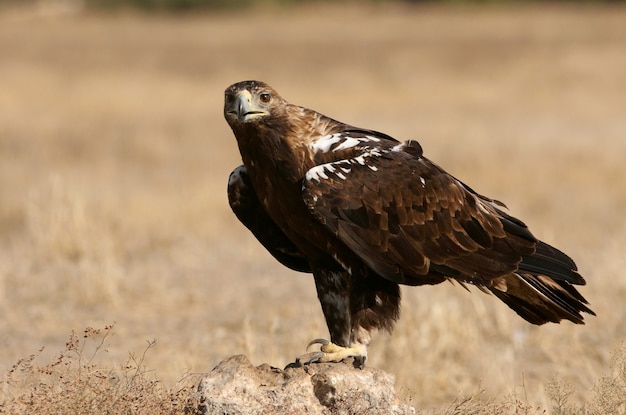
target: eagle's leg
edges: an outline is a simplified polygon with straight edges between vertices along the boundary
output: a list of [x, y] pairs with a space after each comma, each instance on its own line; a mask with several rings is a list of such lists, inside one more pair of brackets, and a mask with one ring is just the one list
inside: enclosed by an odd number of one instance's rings
[[330, 333], [331, 341], [316, 339], [309, 343], [307, 348], [314, 344], [321, 344], [320, 351], [306, 354], [298, 359], [299, 362], [337, 362], [349, 357], [353, 357], [358, 366], [363, 366], [367, 355], [367, 347], [371, 339], [371, 332], [376, 329], [384, 329], [390, 331], [399, 316], [400, 293], [398, 284], [366, 272], [355, 280], [351, 282], [352, 275], [346, 272], [321, 272], [314, 273], [318, 294]]
[[330, 341], [323, 339], [316, 339], [309, 343], [307, 349], [314, 344], [321, 344], [320, 352], [307, 353], [296, 360], [301, 363], [322, 362], [337, 362], [349, 357], [354, 357], [364, 362], [367, 353], [365, 344], [355, 343], [353, 336], [351, 299], [350, 284], [351, 275], [343, 270], [335, 270], [331, 271], [325, 270], [314, 270], [314, 277], [318, 296], [330, 335]]

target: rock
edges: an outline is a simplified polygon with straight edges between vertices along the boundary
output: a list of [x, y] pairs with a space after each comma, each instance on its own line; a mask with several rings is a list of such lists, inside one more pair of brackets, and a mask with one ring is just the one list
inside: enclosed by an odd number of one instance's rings
[[235, 415], [286, 414], [339, 414], [343, 415], [360, 414], [415, 414], [415, 410], [399, 401], [394, 392], [394, 376], [368, 366], [358, 370], [350, 360], [339, 363], [316, 363], [302, 367], [289, 367], [284, 370], [272, 367], [266, 364], [254, 367], [244, 355], [235, 355], [221, 362], [207, 375], [201, 381], [198, 388], [200, 403], [200, 413], [205, 414]]

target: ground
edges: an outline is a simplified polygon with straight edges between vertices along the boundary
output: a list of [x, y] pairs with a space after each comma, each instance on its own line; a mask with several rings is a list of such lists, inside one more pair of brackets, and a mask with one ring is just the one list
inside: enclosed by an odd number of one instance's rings
[[615, 6], [445, 8], [371, 5], [313, 7], [184, 16], [93, 15], [73, 9], [39, 13], [12, 10], [0, 16], [0, 258], [0, 368], [7, 369], [18, 359], [44, 348], [41, 359], [62, 349], [70, 331], [117, 322], [102, 361], [122, 362], [156, 339], [144, 361], [163, 382], [174, 382], [188, 372], [206, 372], [229, 355], [245, 353], [255, 365], [265, 362], [281, 367], [293, 360], [311, 339], [327, 334], [311, 277], [289, 271], [276, 263], [237, 221], [228, 208], [225, 189], [229, 173], [240, 161], [235, 141], [222, 116], [223, 89], [230, 84], [245, 79], [265, 80], [292, 102], [309, 107], [348, 123], [381, 131], [400, 139], [419, 139], [427, 156], [480, 192], [503, 201], [540, 238], [572, 255], [589, 284], [581, 290], [599, 316], [588, 318], [585, 327], [568, 324], [531, 327], [492, 296], [450, 285], [404, 289], [401, 320], [392, 336], [379, 334], [371, 344], [368, 364], [396, 375], [398, 389], [421, 408], [445, 404], [460, 394], [468, 395], [483, 389], [488, 397], [513, 393], [532, 405], [547, 405], [546, 386], [558, 376], [574, 386], [573, 402], [587, 401], [595, 380], [608, 370], [610, 355], [626, 338], [625, 222], [626, 184], [623, 158], [626, 153], [626, 9]]

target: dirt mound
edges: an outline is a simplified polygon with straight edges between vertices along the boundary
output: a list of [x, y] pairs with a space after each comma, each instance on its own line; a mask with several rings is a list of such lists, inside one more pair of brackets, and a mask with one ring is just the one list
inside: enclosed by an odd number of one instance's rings
[[394, 390], [394, 376], [371, 367], [355, 368], [352, 362], [312, 364], [304, 367], [289, 367], [284, 370], [272, 367], [267, 364], [254, 367], [245, 355], [236, 355], [221, 361], [200, 383], [198, 391], [201, 396], [201, 413], [206, 414], [250, 415], [255, 414], [271, 414], [275, 413], [292, 414], [415, 414], [415, 410], [399, 401]]

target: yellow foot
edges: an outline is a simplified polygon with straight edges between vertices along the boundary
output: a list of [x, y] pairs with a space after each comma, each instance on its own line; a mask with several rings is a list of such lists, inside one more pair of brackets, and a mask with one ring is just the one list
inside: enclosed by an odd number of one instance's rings
[[313, 344], [320, 344], [321, 346], [319, 352], [313, 352], [304, 354], [296, 359], [296, 364], [309, 364], [315, 362], [323, 363], [328, 362], [339, 362], [346, 358], [353, 357], [355, 361], [355, 366], [359, 367], [363, 367], [367, 356], [367, 350], [365, 345], [359, 344], [355, 344], [351, 347], [345, 347], [337, 345], [325, 339], [316, 339], [307, 344], [307, 351]]

